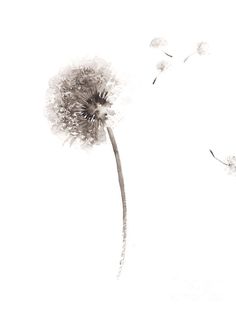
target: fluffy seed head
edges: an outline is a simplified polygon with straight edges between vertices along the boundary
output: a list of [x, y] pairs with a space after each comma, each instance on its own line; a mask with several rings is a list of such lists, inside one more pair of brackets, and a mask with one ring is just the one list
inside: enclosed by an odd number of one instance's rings
[[157, 70], [159, 70], [161, 72], [165, 71], [170, 65], [169, 63], [165, 61], [163, 61], [159, 62], [156, 66]]
[[118, 82], [111, 70], [110, 65], [100, 59], [96, 58], [82, 63], [81, 65], [72, 67], [62, 71], [50, 81], [49, 85], [47, 110], [49, 119], [55, 132], [64, 134], [66, 140], [70, 140], [71, 144], [79, 138], [80, 143], [88, 145], [98, 144], [105, 140], [105, 128], [109, 119], [114, 115], [114, 111], [111, 109], [115, 95], [117, 91]]
[[207, 42], [200, 42], [199, 44], [198, 42], [197, 49], [197, 53], [200, 55], [206, 55], [208, 51], [208, 46]]
[[151, 41], [150, 46], [150, 47], [155, 48], [159, 48], [167, 45], [167, 41], [163, 38], [160, 37], [156, 38], [155, 38]]
[[234, 156], [231, 156], [227, 157], [227, 162], [228, 166], [229, 174], [234, 174], [235, 176], [236, 172], [236, 157]]

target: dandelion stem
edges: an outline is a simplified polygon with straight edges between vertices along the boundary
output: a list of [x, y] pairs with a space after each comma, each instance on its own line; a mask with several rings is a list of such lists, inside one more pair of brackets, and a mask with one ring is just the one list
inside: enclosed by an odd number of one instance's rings
[[126, 199], [124, 181], [122, 170], [120, 157], [119, 152], [113, 131], [110, 127], [107, 127], [107, 131], [111, 142], [115, 157], [116, 161], [118, 177], [122, 201], [123, 211], [123, 218], [122, 237], [123, 235], [122, 248], [120, 262], [119, 270], [118, 271], [117, 278], [119, 278], [121, 273], [125, 258], [126, 245], [127, 233], [127, 212]]
[[155, 84], [158, 77], [162, 72], [162, 70], [159, 70], [159, 71], [154, 79], [152, 84], [154, 85]]
[[185, 63], [189, 58], [195, 54], [197, 53], [195, 52], [192, 53], [185, 58], [183, 62]]
[[174, 56], [168, 53], [163, 50], [161, 51], [167, 56], [172, 58]]
[[214, 154], [212, 150], [209, 150], [213, 157], [218, 161], [223, 164], [227, 166], [228, 166], [230, 165], [217, 158]]

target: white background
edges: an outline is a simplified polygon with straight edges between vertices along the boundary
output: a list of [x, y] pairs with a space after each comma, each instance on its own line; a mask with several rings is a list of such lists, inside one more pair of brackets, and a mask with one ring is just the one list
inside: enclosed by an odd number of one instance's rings
[[[150, 1], [108, 1], [24, 1], [2, 1], [0, 10], [1, 52], [0, 64], [1, 94], [0, 124], [1, 148], [0, 178], [1, 182], [0, 215], [0, 313], [14, 313], [135, 312], [187, 312], [235, 312], [236, 272], [236, 196], [236, 177], [227, 175], [222, 165], [213, 159], [208, 151], [210, 147], [221, 159], [236, 152], [235, 94], [236, 52], [234, 1], [212, 1], [208, 0], [186, 1]], [[84, 56], [100, 56], [112, 62], [115, 70], [126, 83], [122, 100], [125, 104], [123, 118], [114, 131], [120, 148], [126, 184], [128, 207], [128, 244], [126, 261], [120, 281], [116, 280], [121, 241], [121, 205], [115, 163], [111, 147], [108, 142], [88, 152], [81, 150], [79, 146], [67, 147], [52, 133], [44, 115], [45, 95], [49, 79], [62, 67]], [[160, 76], [155, 86], [151, 85], [155, 74], [155, 64], [163, 59], [164, 55], [149, 48], [150, 39], [161, 36], [169, 41], [168, 51], [174, 55], [172, 67]], [[182, 60], [194, 50], [196, 43], [203, 40], [209, 42], [210, 52], [208, 56], [193, 56], [185, 65]]]

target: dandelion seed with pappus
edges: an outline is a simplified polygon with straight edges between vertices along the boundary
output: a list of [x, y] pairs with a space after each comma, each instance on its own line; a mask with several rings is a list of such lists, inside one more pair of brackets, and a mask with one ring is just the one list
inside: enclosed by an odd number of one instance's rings
[[153, 83], [154, 85], [159, 75], [163, 72], [168, 69], [170, 65], [169, 63], [165, 61], [162, 61], [156, 65], [156, 69], [158, 70], [158, 73], [156, 77], [154, 78]]
[[215, 156], [212, 150], [209, 150], [212, 156], [219, 162], [227, 167], [229, 175], [230, 174], [236, 174], [236, 156], [228, 156], [226, 159], [226, 161], [223, 161]]
[[190, 54], [184, 59], [184, 63], [191, 57], [194, 55], [199, 54], [197, 55], [203, 56], [201, 55], [206, 55], [208, 52], [208, 46], [207, 42], [203, 42], [203, 41], [199, 43], [198, 43], [196, 47], [195, 51], [194, 51]]
[[164, 38], [159, 37], [157, 38], [152, 39], [151, 44], [150, 42], [150, 46], [151, 48], [160, 49], [166, 56], [170, 57], [174, 57], [172, 55], [168, 53], [164, 50], [163, 51], [163, 47], [167, 46], [168, 43], [167, 42]]

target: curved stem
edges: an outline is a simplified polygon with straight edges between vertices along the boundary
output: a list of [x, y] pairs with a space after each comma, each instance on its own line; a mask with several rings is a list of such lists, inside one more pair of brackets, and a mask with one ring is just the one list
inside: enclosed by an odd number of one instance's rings
[[122, 248], [120, 262], [119, 270], [117, 276], [117, 278], [119, 278], [124, 263], [125, 257], [126, 244], [127, 234], [127, 212], [126, 199], [124, 181], [122, 170], [120, 157], [119, 152], [116, 141], [114, 136], [113, 131], [110, 127], [107, 127], [107, 131], [111, 142], [115, 157], [116, 161], [118, 177], [122, 201], [123, 213], [123, 218], [122, 237], [123, 235]]
[[194, 52], [192, 53], [185, 58], [183, 62], [185, 63], [190, 57], [196, 54], [196, 52]]
[[228, 166], [230, 165], [217, 158], [214, 154], [212, 150], [209, 150], [213, 157], [218, 161], [223, 164], [227, 166]]
[[163, 50], [161, 51], [167, 56], [172, 58], [174, 56], [168, 53]]

